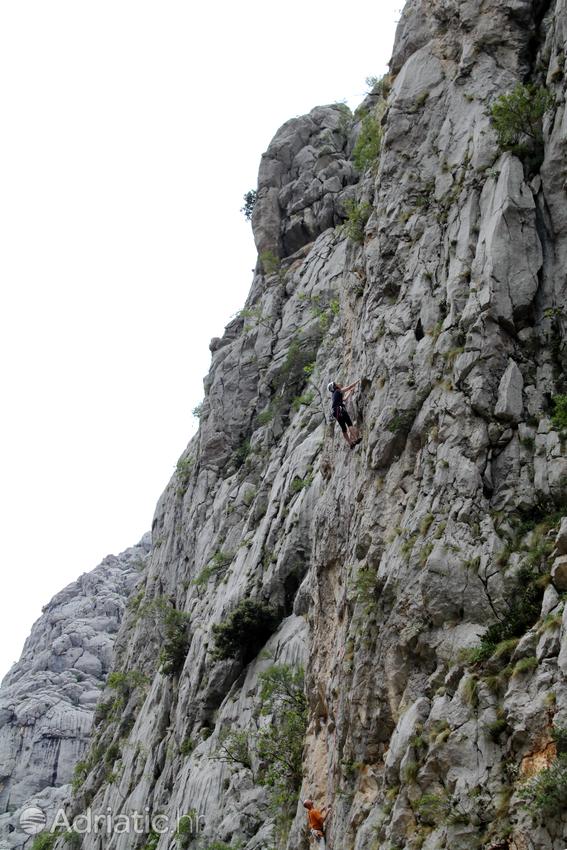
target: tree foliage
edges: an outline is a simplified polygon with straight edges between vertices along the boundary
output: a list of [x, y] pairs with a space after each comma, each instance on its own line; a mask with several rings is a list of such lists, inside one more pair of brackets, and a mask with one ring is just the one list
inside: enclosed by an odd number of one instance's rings
[[213, 655], [215, 660], [221, 660], [239, 657], [245, 664], [252, 660], [276, 628], [279, 620], [275, 609], [263, 602], [246, 598], [240, 602], [223, 623], [215, 624], [212, 629], [215, 643]]
[[302, 782], [302, 759], [307, 720], [307, 704], [304, 692], [304, 673], [302, 668], [293, 668], [287, 665], [273, 665], [260, 676], [261, 687], [262, 713], [271, 715], [273, 721], [259, 732], [258, 739], [258, 754], [263, 764], [259, 781], [270, 788], [270, 803], [280, 830], [284, 831], [293, 816]]
[[352, 156], [355, 166], [359, 172], [363, 172], [368, 168], [376, 163], [380, 152], [382, 137], [382, 131], [378, 116], [373, 112], [369, 112], [362, 120], [361, 128], [353, 150]]
[[244, 202], [243, 206], [240, 211], [244, 214], [245, 218], [250, 222], [252, 215], [257, 199], [257, 190], [251, 190], [246, 192], [244, 196]]
[[365, 227], [372, 211], [372, 206], [368, 203], [357, 203], [354, 199], [350, 199], [344, 204], [347, 215], [347, 219], [344, 226], [346, 234], [351, 240], [359, 244], [363, 244]]
[[517, 84], [515, 88], [497, 98], [491, 109], [491, 119], [498, 136], [499, 145], [504, 150], [510, 151], [521, 158], [529, 169], [537, 169], [541, 164], [543, 157], [543, 118], [546, 113], [555, 107], [555, 101], [551, 92], [534, 84]]

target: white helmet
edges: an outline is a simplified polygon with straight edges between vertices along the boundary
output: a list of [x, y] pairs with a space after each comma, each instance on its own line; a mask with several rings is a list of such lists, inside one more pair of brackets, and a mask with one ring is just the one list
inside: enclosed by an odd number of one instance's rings
[[327, 388], [329, 392], [334, 392], [336, 388], [336, 384], [333, 381], [328, 384]]

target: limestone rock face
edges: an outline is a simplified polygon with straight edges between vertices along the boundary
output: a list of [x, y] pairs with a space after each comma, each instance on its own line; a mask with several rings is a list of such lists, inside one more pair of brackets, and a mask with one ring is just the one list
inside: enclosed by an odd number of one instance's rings
[[340, 105], [317, 107], [309, 115], [292, 119], [284, 124], [277, 133], [262, 158], [258, 181], [258, 196], [252, 219], [255, 239], [259, 253], [269, 252], [278, 257], [291, 255], [325, 230], [339, 224], [344, 217], [341, 201], [344, 197], [344, 189], [357, 181], [356, 170], [348, 157], [349, 137], [352, 121], [348, 107]]
[[42, 615], [34, 625], [19, 660], [5, 677], [0, 688], [0, 838], [11, 847], [21, 846], [29, 837], [19, 830], [18, 817], [25, 805], [39, 805], [50, 814], [67, 795], [75, 766], [87, 750], [95, 706], [113, 663], [113, 648], [128, 597], [141, 576], [150, 548], [150, 538], [147, 534], [138, 545], [117, 556], [108, 556], [93, 572], [86, 573], [55, 596], [44, 608]]
[[[562, 595], [566, 534], [567, 447], [550, 402], [564, 393], [567, 242], [564, 68], [567, 49], [567, 0], [409, 0], [400, 19], [389, 80], [363, 107], [382, 137], [380, 155], [359, 174], [350, 161], [365, 120], [336, 106], [318, 109], [281, 127], [261, 163], [253, 225], [260, 258], [244, 309], [211, 344], [212, 358], [198, 430], [155, 509], [149, 565], [115, 643], [114, 671], [122, 685], [119, 714], [108, 708], [116, 694], [103, 692], [82, 782], [69, 805], [70, 816], [91, 809], [129, 815], [146, 809], [170, 818], [196, 810], [204, 821], [202, 835], [174, 838], [191, 849], [222, 841], [248, 849], [308, 847], [301, 797], [334, 804], [327, 828], [328, 847], [370, 850], [560, 850], [567, 840], [565, 808], [530, 809], [523, 798], [532, 780], [561, 758], [553, 733], [567, 727], [567, 613]], [[308, 724], [300, 743], [302, 772], [274, 799], [271, 765], [259, 745], [267, 730], [279, 728], [277, 712], [267, 713], [263, 673], [272, 665], [304, 666]], [[521, 81], [550, 87], [556, 103], [543, 122], [542, 164], [501, 148], [489, 116], [493, 101]], [[329, 421], [327, 381], [348, 382], [361, 380], [349, 404], [363, 441], [352, 451]], [[138, 840], [125, 833], [112, 836], [112, 850], [173, 847], [171, 832]], [[232, 629], [233, 644], [223, 657], [221, 636]], [[99, 850], [99, 838], [86, 835], [84, 850]], [[270, 627], [258, 628], [268, 605]], [[227, 757], [226, 740], [239, 743]]]

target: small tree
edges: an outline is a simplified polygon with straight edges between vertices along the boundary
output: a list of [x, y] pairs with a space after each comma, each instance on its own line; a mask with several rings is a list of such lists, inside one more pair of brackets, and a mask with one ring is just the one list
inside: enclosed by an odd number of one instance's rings
[[257, 199], [257, 190], [251, 190], [246, 192], [244, 196], [244, 204], [240, 211], [244, 214], [245, 218], [250, 222], [252, 215]]
[[363, 118], [360, 132], [353, 150], [352, 158], [358, 171], [362, 172], [376, 163], [380, 152], [382, 137], [382, 130], [377, 115], [373, 113], [369, 113]]
[[304, 692], [304, 673], [302, 668], [295, 669], [287, 665], [273, 665], [260, 676], [261, 687], [262, 713], [272, 715], [272, 721], [269, 726], [261, 730], [258, 736], [258, 754], [264, 765], [260, 777], [260, 783], [270, 788], [270, 805], [276, 816], [276, 823], [281, 833], [285, 832], [293, 816], [302, 781], [302, 760], [307, 721], [307, 704]]
[[169, 676], [173, 676], [180, 672], [184, 664], [188, 649], [189, 639], [188, 633], [189, 615], [174, 608], [162, 609], [161, 624], [164, 634], [164, 639], [160, 653], [159, 660], [162, 674]]
[[345, 232], [349, 239], [359, 244], [363, 244], [365, 227], [372, 211], [372, 206], [368, 203], [364, 203], [358, 204], [354, 199], [350, 199], [344, 203], [347, 215], [347, 219], [344, 226]]
[[556, 395], [553, 399], [553, 413], [551, 419], [553, 426], [558, 429], [562, 430], [567, 428], [567, 395]]
[[513, 90], [497, 98], [491, 109], [491, 119], [498, 136], [498, 141], [501, 148], [510, 151], [522, 159], [528, 168], [539, 168], [543, 158], [543, 118], [546, 113], [555, 107], [555, 100], [551, 92], [544, 88], [531, 84], [518, 84]]
[[277, 612], [270, 606], [265, 603], [250, 599], [245, 599], [239, 603], [228, 617], [224, 623], [214, 625], [212, 629], [215, 643], [213, 658], [219, 660], [240, 657], [246, 665], [258, 652], [275, 629], [278, 623]]
[[225, 733], [221, 735], [218, 747], [213, 758], [224, 761], [250, 769], [252, 768], [249, 746], [249, 733], [245, 730], [239, 730]]

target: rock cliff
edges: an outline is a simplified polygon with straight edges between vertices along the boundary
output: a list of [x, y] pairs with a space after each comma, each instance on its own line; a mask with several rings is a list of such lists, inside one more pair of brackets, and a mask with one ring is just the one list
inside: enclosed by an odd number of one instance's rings
[[0, 688], [0, 839], [2, 846], [19, 847], [30, 837], [19, 829], [19, 815], [26, 806], [39, 804], [49, 818], [69, 794], [75, 765], [82, 759], [88, 746], [95, 707], [113, 662], [113, 645], [118, 632], [127, 599], [144, 569], [150, 548], [150, 536], [146, 535], [138, 545], [127, 550], [117, 557], [109, 556], [94, 570], [83, 575], [55, 596], [44, 608], [42, 615], [34, 625], [19, 660], [5, 677]]
[[[566, 0], [408, 0], [399, 25], [388, 78], [375, 88], [354, 116], [342, 105], [324, 106], [281, 127], [262, 159], [253, 222], [259, 260], [245, 308], [211, 344], [212, 358], [198, 430], [156, 508], [148, 568], [119, 631], [112, 684], [103, 695], [89, 755], [77, 776], [69, 817], [87, 809], [121, 815], [144, 810], [167, 819], [169, 832], [155, 827], [141, 835], [116, 831], [103, 846], [152, 850], [177, 846], [306, 847], [304, 796], [334, 804], [327, 825], [327, 845], [356, 850], [502, 848], [560, 850], [567, 840], [567, 644], [563, 594], [567, 587], [565, 351], [565, 274], [567, 245], [564, 68], [567, 32]], [[524, 144], [505, 144], [491, 119], [492, 106], [521, 83], [533, 99], [547, 91], [542, 128], [525, 124]], [[326, 383], [362, 379], [351, 407], [364, 439], [353, 452], [328, 423]], [[100, 846], [100, 836], [86, 835], [85, 850]]]

